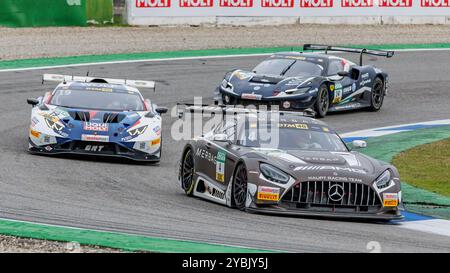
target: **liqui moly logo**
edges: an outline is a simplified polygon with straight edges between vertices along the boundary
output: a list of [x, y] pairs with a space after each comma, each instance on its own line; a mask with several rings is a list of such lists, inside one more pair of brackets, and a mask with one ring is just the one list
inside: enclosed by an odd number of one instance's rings
[[344, 7], [372, 7], [373, 5], [373, 0], [341, 0], [341, 6]]
[[379, 6], [382, 7], [411, 7], [412, 5], [412, 0], [379, 0]]
[[253, 0], [220, 0], [219, 2], [219, 6], [222, 7], [252, 7], [253, 5]]
[[187, 7], [212, 7], [213, 5], [213, 0], [179, 0], [179, 6], [184, 8]]
[[286, 8], [293, 7], [294, 3], [294, 0], [261, 0], [261, 5], [262, 7], [279, 8]]
[[424, 7], [450, 7], [450, 0], [421, 0], [421, 6]]
[[316, 8], [329, 7], [333, 7], [333, 0], [300, 0], [300, 7], [309, 8]]
[[171, 6], [171, 0], [136, 0], [136, 7], [141, 8], [166, 8]]
[[85, 130], [90, 131], [94, 131], [107, 132], [109, 127], [107, 123], [99, 123], [89, 122], [85, 122], [83, 128]]

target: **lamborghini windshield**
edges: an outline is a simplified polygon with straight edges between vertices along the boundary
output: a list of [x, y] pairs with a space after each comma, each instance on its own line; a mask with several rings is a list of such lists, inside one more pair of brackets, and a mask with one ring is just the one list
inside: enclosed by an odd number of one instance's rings
[[269, 127], [264, 129], [265, 130], [248, 128], [242, 130], [240, 136], [238, 137], [237, 144], [248, 147], [263, 148], [286, 150], [297, 150], [320, 151], [347, 152], [349, 151], [337, 134], [325, 131], [329, 129], [315, 130], [306, 129], [305, 124], [300, 125], [295, 128], [277, 128], [278, 130], [271, 131]]
[[108, 111], [144, 111], [144, 105], [140, 95], [138, 93], [118, 92], [104, 89], [100, 90], [72, 89], [61, 89], [56, 90], [49, 104], [64, 107], [71, 108], [88, 109]]
[[323, 67], [313, 62], [303, 60], [299, 60], [286, 58], [272, 58], [262, 62], [253, 69], [253, 72], [258, 74], [284, 76], [288, 77], [301, 76], [309, 77], [312, 76], [320, 76], [322, 73]]

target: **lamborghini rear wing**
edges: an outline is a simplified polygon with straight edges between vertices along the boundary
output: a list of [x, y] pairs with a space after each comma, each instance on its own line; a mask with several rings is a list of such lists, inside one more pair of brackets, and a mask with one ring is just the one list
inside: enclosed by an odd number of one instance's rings
[[122, 79], [102, 78], [98, 77], [82, 76], [64, 75], [60, 74], [44, 74], [42, 79], [42, 83], [47, 81], [54, 82], [102, 82], [112, 84], [121, 84], [132, 87], [141, 88], [146, 88], [155, 89], [156, 82], [152, 81], [146, 81], [136, 80]]
[[265, 110], [251, 109], [238, 105], [215, 105], [199, 104], [181, 103], [177, 103], [177, 113], [179, 118], [182, 118], [186, 112], [192, 113], [207, 114], [221, 114], [222, 116], [234, 114], [247, 114], [270, 113], [282, 115], [292, 115], [308, 117], [315, 118], [315, 113], [312, 109], [307, 109], [302, 112], [281, 111], [275, 110]]
[[329, 51], [347, 52], [350, 53], [356, 53], [360, 54], [360, 66], [362, 66], [362, 58], [363, 54], [371, 55], [376, 56], [381, 56], [385, 57], [390, 58], [394, 55], [394, 51], [378, 50], [369, 49], [363, 48], [351, 48], [335, 46], [326, 45], [310, 44], [306, 44], [303, 46], [303, 50], [324, 50], [326, 55]]

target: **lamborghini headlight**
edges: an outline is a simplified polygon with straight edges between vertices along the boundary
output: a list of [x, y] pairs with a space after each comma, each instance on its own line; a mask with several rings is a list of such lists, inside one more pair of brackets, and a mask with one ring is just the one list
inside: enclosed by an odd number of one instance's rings
[[378, 189], [382, 189], [388, 187], [392, 182], [392, 175], [390, 170], [386, 170], [377, 178], [375, 183], [378, 188]]
[[306, 93], [308, 90], [309, 92], [310, 87], [300, 87], [302, 88], [298, 88], [290, 89], [286, 90], [285, 93], [291, 95], [298, 95]]
[[57, 131], [61, 131], [64, 127], [65, 126], [57, 122], [57, 120], [53, 120], [45, 118], [44, 120], [48, 127], [52, 129]]
[[128, 133], [132, 136], [138, 136], [144, 133], [146, 130], [148, 126], [146, 124], [145, 126], [141, 126], [141, 127], [129, 130], [128, 129]]
[[285, 184], [289, 181], [290, 177], [287, 174], [275, 167], [265, 163], [261, 163], [260, 166], [260, 170], [264, 177], [269, 180], [275, 182]]

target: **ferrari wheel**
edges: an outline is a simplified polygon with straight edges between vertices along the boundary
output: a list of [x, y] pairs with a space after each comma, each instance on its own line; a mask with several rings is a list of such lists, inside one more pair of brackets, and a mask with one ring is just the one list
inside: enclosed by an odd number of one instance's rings
[[384, 84], [382, 80], [382, 79], [377, 77], [374, 81], [372, 90], [371, 103], [370, 110], [374, 111], [378, 111], [382, 106], [384, 99], [385, 91]]
[[316, 100], [315, 105], [316, 116], [319, 118], [325, 117], [328, 111], [330, 102], [329, 101], [328, 89], [326, 85], [324, 84], [322, 85], [321, 85], [318, 92], [318, 96]]
[[244, 164], [241, 164], [237, 167], [233, 181], [232, 190], [234, 204], [238, 209], [243, 210], [245, 209], [245, 205], [247, 196], [247, 172], [246, 168]]
[[188, 196], [192, 196], [194, 188], [194, 178], [193, 180], [194, 172], [194, 161], [193, 154], [191, 149], [188, 149], [185, 154], [183, 158], [181, 169], [181, 173], [182, 187], [185, 192]]

